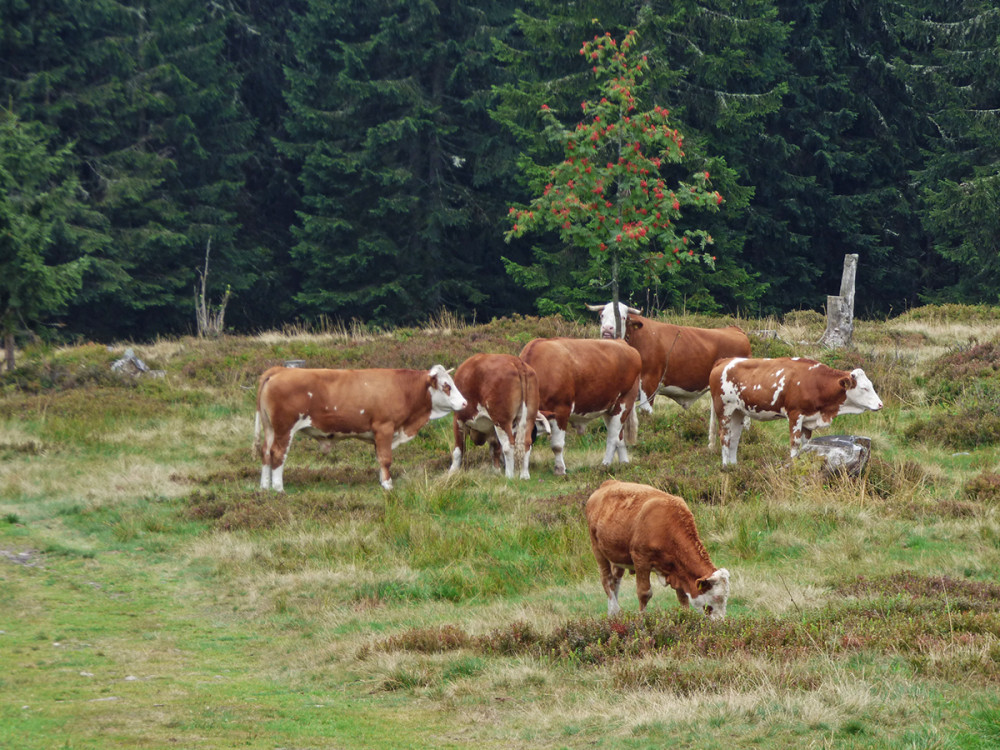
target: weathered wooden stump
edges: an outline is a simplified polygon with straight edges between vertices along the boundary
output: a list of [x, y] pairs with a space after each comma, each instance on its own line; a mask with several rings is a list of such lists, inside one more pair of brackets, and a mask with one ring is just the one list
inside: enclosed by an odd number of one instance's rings
[[826, 436], [814, 437], [804, 444], [799, 455], [808, 452], [816, 453], [823, 458], [823, 471], [827, 476], [843, 472], [851, 476], [857, 476], [864, 470], [870, 457], [871, 449], [871, 439], [867, 437], [844, 435], [832, 435]]
[[845, 257], [840, 296], [827, 296], [827, 328], [820, 340], [820, 344], [830, 348], [840, 348], [849, 347], [852, 341], [854, 325], [853, 320], [856, 272], [858, 263], [858, 254], [850, 254]]

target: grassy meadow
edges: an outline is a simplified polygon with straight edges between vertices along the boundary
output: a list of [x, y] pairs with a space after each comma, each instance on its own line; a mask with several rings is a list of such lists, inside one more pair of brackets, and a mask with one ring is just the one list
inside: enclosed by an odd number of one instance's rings
[[[0, 375], [0, 747], [18, 750], [61, 748], [808, 748], [1000, 748], [1000, 308], [919, 307], [893, 319], [857, 322], [853, 351], [821, 350], [822, 315], [804, 310], [769, 320], [740, 319], [758, 356], [811, 355], [840, 368], [864, 367], [886, 405], [882, 412], [840, 417], [823, 434], [848, 433], [872, 437], [872, 460], [862, 477], [824, 477], [808, 459], [789, 464], [787, 422], [755, 423], [744, 436], [738, 467], [723, 473], [718, 452], [707, 449], [708, 398], [686, 411], [659, 397], [653, 415], [642, 415], [631, 464], [603, 468], [604, 427], [600, 420], [567, 441], [567, 477], [555, 477], [547, 440], [535, 444], [529, 481], [507, 480], [492, 469], [486, 448], [469, 447], [465, 471], [450, 477], [451, 419], [435, 420], [393, 454], [394, 491], [380, 489], [373, 446], [355, 441], [337, 442], [330, 453], [301, 435], [291, 444], [283, 494], [258, 492], [259, 459], [251, 454], [256, 377], [287, 358], [318, 367], [453, 367], [475, 352], [515, 352], [534, 336], [595, 336], [597, 324], [522, 317], [469, 326], [444, 314], [420, 328], [380, 331], [357, 325], [206, 340], [185, 338], [130, 345], [163, 378], [127, 378], [109, 372], [126, 345], [26, 349], [15, 372]], [[608, 476], [655, 485], [687, 499], [713, 561], [733, 574], [728, 618], [717, 624], [679, 607], [673, 592], [657, 584], [646, 616], [638, 617], [633, 576], [622, 581], [623, 618], [610, 620], [582, 514], [584, 500]], [[672, 322], [716, 327], [733, 319], [674, 315]]]

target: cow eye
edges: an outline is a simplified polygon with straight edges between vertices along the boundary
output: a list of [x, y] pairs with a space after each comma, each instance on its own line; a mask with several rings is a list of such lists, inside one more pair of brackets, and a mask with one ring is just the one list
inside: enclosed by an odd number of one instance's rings
[[451, 389], [450, 385], [446, 384], [443, 387], [443, 391], [446, 395], [450, 395], [451, 391]]

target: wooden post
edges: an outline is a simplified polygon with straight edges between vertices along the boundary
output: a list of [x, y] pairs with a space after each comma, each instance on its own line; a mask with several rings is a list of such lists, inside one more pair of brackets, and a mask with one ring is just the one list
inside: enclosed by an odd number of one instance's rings
[[847, 254], [845, 258], [840, 292], [840, 296], [827, 296], [827, 327], [819, 343], [830, 348], [847, 347], [851, 345], [853, 334], [853, 318], [856, 274], [859, 254]]

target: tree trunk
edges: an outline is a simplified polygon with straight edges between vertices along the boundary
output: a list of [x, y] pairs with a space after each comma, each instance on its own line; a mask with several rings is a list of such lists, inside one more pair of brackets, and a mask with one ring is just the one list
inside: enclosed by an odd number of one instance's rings
[[830, 348], [836, 348], [847, 347], [851, 345], [853, 334], [853, 317], [856, 273], [859, 254], [850, 254], [845, 256], [844, 267], [840, 292], [840, 296], [827, 296], [827, 327], [819, 343]]
[[7, 331], [4, 336], [5, 361], [7, 371], [13, 371], [15, 364], [15, 340], [13, 331]]

